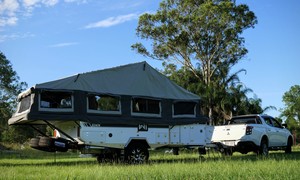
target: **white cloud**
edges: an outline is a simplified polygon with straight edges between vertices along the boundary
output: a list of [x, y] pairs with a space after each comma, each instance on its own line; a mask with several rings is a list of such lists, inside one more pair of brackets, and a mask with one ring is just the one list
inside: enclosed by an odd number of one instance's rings
[[64, 2], [69, 3], [79, 3], [77, 4], [87, 3], [87, 0], [64, 0]]
[[60, 0], [23, 0], [23, 4], [22, 4], [25, 10], [25, 11], [24, 15], [26, 16], [31, 15], [32, 11], [33, 13], [34, 8], [45, 6], [47, 6], [47, 7], [56, 5], [59, 1]]
[[5, 35], [0, 35], [0, 43], [8, 40], [22, 39], [25, 38], [34, 37], [35, 35], [31, 33], [27, 33], [29, 32], [23, 34], [17, 33]]
[[36, 4], [40, 2], [40, 0], [23, 0], [23, 5], [26, 7], [31, 7], [36, 5]]
[[23, 3], [24, 7], [28, 8], [29, 7], [40, 6], [38, 5], [52, 6], [56, 5], [58, 2], [58, 0], [23, 0]]
[[132, 14], [118, 16], [116, 17], [110, 17], [106, 19], [93, 23], [89, 24], [86, 26], [85, 27], [86, 29], [95, 28], [108, 27], [116, 25], [129, 21], [136, 19], [138, 19], [139, 15], [139, 14], [132, 13]]
[[10, 16], [14, 15], [16, 10], [18, 10], [19, 6], [19, 4], [17, 0], [2, 0], [4, 1], [0, 2], [0, 14], [8, 14], [6, 15]]
[[18, 20], [18, 18], [14, 16], [12, 17], [1, 17], [0, 20], [0, 27], [9, 26], [16, 25]]
[[57, 4], [58, 2], [58, 0], [42, 0], [42, 3], [47, 6], [53, 6]]
[[[59, 2], [59, 0], [0, 0], [0, 27], [2, 27], [16, 25], [20, 16], [26, 16], [31, 15], [34, 9], [40, 7], [47, 6], [45, 7], [53, 6], [57, 5]], [[65, 3], [76, 3], [80, 4], [85, 3], [89, 0], [64, 0]]]
[[0, 2], [0, 27], [3, 27], [9, 25], [9, 26], [14, 25], [17, 23], [18, 19], [16, 13], [19, 8], [19, 4], [17, 0], [2, 0], [4, 1]]
[[70, 46], [78, 45], [78, 42], [66, 42], [64, 43], [60, 43], [51, 45], [48, 47], [56, 48]]

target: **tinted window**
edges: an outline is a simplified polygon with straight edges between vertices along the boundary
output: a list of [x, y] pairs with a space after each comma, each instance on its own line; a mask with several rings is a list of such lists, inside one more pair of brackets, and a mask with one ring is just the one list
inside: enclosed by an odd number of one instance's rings
[[103, 111], [120, 111], [120, 98], [118, 97], [106, 95], [97, 95], [92, 94], [88, 95], [88, 109], [91, 110], [96, 110], [100, 112]]
[[267, 117], [263, 117], [267, 125], [268, 124], [269, 126], [273, 126], [271, 118]]
[[72, 107], [72, 93], [70, 92], [64, 92], [46, 91], [42, 91], [40, 94], [40, 108], [53, 109], [71, 109]]
[[248, 116], [246, 117], [234, 117], [230, 120], [228, 124], [261, 124], [260, 118], [258, 116], [254, 116], [250, 117]]
[[195, 115], [195, 111], [196, 103], [194, 102], [176, 102], [173, 104], [173, 108], [174, 112], [173, 112], [175, 116], [178, 115]]
[[149, 99], [141, 98], [133, 98], [132, 101], [132, 112], [137, 113], [157, 114], [160, 114], [160, 101], [158, 100]]
[[266, 121], [271, 122], [271, 125], [278, 128], [282, 128], [281, 124], [276, 120], [274, 118], [268, 117], [263, 119], [266, 119]]

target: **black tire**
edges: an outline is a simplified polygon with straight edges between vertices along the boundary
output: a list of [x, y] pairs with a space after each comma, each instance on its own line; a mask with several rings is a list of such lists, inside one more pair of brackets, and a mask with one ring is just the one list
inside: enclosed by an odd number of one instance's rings
[[131, 144], [130, 146], [125, 149], [125, 159], [128, 163], [133, 164], [139, 164], [146, 163], [148, 161], [149, 157], [149, 153], [148, 149], [144, 145], [138, 144]]
[[176, 147], [172, 149], [173, 155], [179, 155], [179, 149], [180, 148]]
[[287, 144], [286, 148], [285, 149], [285, 153], [288, 154], [292, 153], [292, 147], [293, 143], [292, 138], [289, 138]]
[[206, 153], [206, 149], [203, 147], [199, 147], [198, 150], [199, 155], [202, 156], [200, 155], [205, 155]]
[[38, 148], [39, 146], [39, 142], [40, 138], [38, 136], [37, 138], [33, 138], [31, 139], [29, 144], [31, 148]]
[[222, 153], [224, 156], [232, 156], [233, 155], [233, 151], [232, 148], [227, 148], [223, 150], [225, 151]]
[[106, 162], [104, 154], [100, 154], [98, 155], [97, 156], [97, 160], [99, 164], [105, 163]]
[[261, 143], [259, 147], [258, 154], [264, 156], [268, 156], [269, 152], [268, 145], [268, 141], [266, 139], [262, 139]]

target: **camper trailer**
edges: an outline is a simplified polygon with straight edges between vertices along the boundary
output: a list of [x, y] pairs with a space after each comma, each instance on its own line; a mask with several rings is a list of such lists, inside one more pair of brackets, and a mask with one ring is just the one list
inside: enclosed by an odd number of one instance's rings
[[15, 115], [7, 122], [11, 125], [27, 124], [38, 131], [37, 125], [45, 124], [53, 129], [54, 135], [50, 137], [40, 131], [40, 136], [31, 139], [30, 146], [35, 149], [52, 152], [59, 151], [66, 151], [70, 149], [76, 149], [85, 154], [94, 154], [99, 161], [123, 160], [134, 163], [139, 163], [149, 160], [149, 149], [153, 149], [166, 147], [174, 149], [175, 154], [178, 153], [178, 148], [185, 147], [199, 148], [199, 152], [204, 152], [205, 145], [210, 142], [212, 131], [206, 124], [208, 119], [200, 114], [200, 97], [175, 84], [145, 62], [141, 62], [113, 68], [84, 73], [49, 82], [38, 84], [22, 93], [18, 97], [18, 105]]

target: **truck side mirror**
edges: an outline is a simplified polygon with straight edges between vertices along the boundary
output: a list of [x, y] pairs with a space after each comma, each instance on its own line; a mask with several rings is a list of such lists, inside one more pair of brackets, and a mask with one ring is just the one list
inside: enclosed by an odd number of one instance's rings
[[284, 123], [281, 125], [285, 128], [287, 128], [288, 127], [286, 123]]

